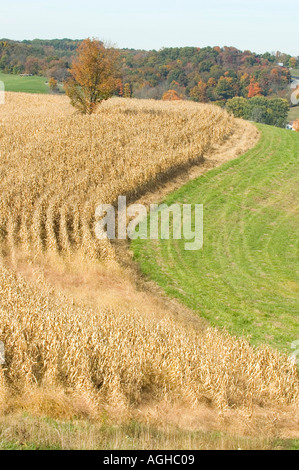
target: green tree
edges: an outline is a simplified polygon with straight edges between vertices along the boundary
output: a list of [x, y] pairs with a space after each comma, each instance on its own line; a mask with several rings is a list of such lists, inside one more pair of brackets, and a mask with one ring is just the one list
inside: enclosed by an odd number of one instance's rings
[[268, 124], [273, 125], [279, 127], [285, 127], [287, 123], [287, 119], [289, 111], [289, 104], [287, 100], [278, 98], [274, 98], [269, 100], [268, 109], [268, 120], [269, 120]]
[[261, 96], [257, 96], [250, 99], [236, 97], [227, 101], [226, 108], [230, 112], [236, 117], [245, 119], [278, 127], [285, 127], [289, 110], [289, 106], [287, 100], [281, 99], [280, 98], [270, 99]]
[[226, 105], [226, 109], [237, 118], [244, 118], [246, 114], [248, 107], [248, 100], [242, 97], [235, 97], [227, 101]]
[[234, 82], [233, 78], [229, 77], [221, 77], [218, 82], [216, 89], [216, 92], [219, 98], [225, 100], [229, 99], [235, 96], [236, 93], [234, 87]]

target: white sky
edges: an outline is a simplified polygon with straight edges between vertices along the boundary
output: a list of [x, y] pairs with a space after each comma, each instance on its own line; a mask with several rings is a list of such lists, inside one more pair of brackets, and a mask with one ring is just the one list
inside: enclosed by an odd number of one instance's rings
[[82, 39], [88, 37], [97, 37], [113, 43], [120, 47], [148, 49], [158, 49], [165, 47], [198, 46], [234, 46], [242, 50], [249, 49], [258, 53], [277, 50], [299, 56], [298, 0], [251, 0], [246, 2], [241, 0], [187, 0], [183, 1], [173, 0], [121, 0], [104, 0], [15, 0], [11, 1], [0, 0], [0, 37], [19, 40], [38, 38], [42, 39], [65, 38]]

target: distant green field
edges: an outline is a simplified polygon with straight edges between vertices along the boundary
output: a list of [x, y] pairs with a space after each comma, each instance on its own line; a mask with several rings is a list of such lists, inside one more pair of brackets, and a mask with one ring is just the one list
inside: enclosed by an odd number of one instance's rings
[[292, 78], [293, 76], [295, 77], [299, 77], [299, 68], [295, 69], [293, 69], [292, 68], [291, 73]]
[[296, 121], [294, 120], [299, 119], [299, 106], [298, 106], [291, 108], [289, 112], [288, 119], [291, 123], [291, 121]]
[[298, 264], [299, 214], [298, 210], [299, 134], [274, 127], [258, 125], [262, 133], [261, 139], [256, 147], [237, 159], [209, 172], [184, 186], [166, 199], [166, 204], [204, 204], [204, 248], [198, 251], [185, 251], [185, 240], [136, 240], [132, 242], [132, 248], [144, 274], [159, 284], [170, 297], [175, 297], [209, 321], [211, 325], [226, 328], [234, 335], [250, 335], [253, 344], [267, 343], [291, 354], [291, 343], [299, 339], [299, 277]]
[[22, 77], [18, 75], [13, 75], [0, 73], [0, 81], [4, 82], [6, 92], [7, 91], [17, 92], [36, 93], [49, 93], [49, 88], [46, 84], [47, 79], [44, 77], [33, 76], [31, 77]]

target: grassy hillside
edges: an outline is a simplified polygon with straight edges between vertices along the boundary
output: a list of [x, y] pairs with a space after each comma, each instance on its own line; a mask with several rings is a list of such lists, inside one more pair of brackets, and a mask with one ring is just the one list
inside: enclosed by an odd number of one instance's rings
[[239, 335], [251, 335], [253, 344], [267, 343], [280, 349], [290, 352], [290, 343], [298, 338], [299, 325], [298, 312], [299, 303], [298, 248], [299, 233], [298, 206], [298, 158], [299, 134], [268, 126], [259, 126], [262, 136], [259, 144], [245, 155], [191, 182], [166, 199], [167, 204], [176, 203], [204, 204], [204, 249], [199, 251], [184, 251], [184, 240], [136, 241], [132, 245], [143, 272], [159, 283], [170, 296], [177, 298], [210, 321], [212, 325], [227, 328], [231, 333]]
[[18, 75], [13, 75], [0, 73], [0, 81], [4, 82], [6, 91], [16, 92], [37, 93], [49, 93], [49, 88], [46, 84], [47, 79], [44, 77], [34, 76], [26, 77], [22, 77]]

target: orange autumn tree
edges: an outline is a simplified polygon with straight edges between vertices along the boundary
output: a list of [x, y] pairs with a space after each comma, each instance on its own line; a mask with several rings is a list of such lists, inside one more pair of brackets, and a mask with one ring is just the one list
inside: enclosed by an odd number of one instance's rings
[[293, 124], [293, 129], [298, 132], [299, 132], [299, 119], [297, 119]]
[[248, 98], [251, 98], [257, 96], [261, 96], [262, 89], [260, 87], [258, 82], [255, 82], [254, 78], [252, 78], [248, 87], [247, 86], [248, 94]]
[[[190, 98], [191, 96], [193, 100], [205, 103], [209, 101], [207, 95], [207, 91], [208, 85], [202, 81], [200, 81], [199, 80], [198, 85], [191, 89], [190, 94]], [[209, 81], [214, 84], [211, 86], [215, 86], [216, 82], [216, 80], [212, 78]], [[214, 80], [213, 82], [211, 81]]]
[[182, 100], [182, 99], [175, 90], [169, 90], [163, 94], [162, 100], [167, 101], [171, 101]]
[[58, 83], [56, 79], [54, 77], [50, 77], [49, 82], [48, 82], [50, 90], [53, 92], [57, 91], [58, 87]]
[[295, 57], [291, 57], [293, 58], [290, 58], [289, 63], [289, 67], [294, 68], [295, 68], [297, 64], [297, 59]]
[[81, 43], [77, 50], [77, 55], [72, 64], [70, 71], [71, 77], [65, 82], [64, 86], [73, 106], [82, 114], [92, 114], [96, 109], [98, 104], [112, 96], [118, 85], [117, 72], [117, 66], [118, 52], [113, 48], [107, 47], [101, 42], [95, 39], [88, 38]]

